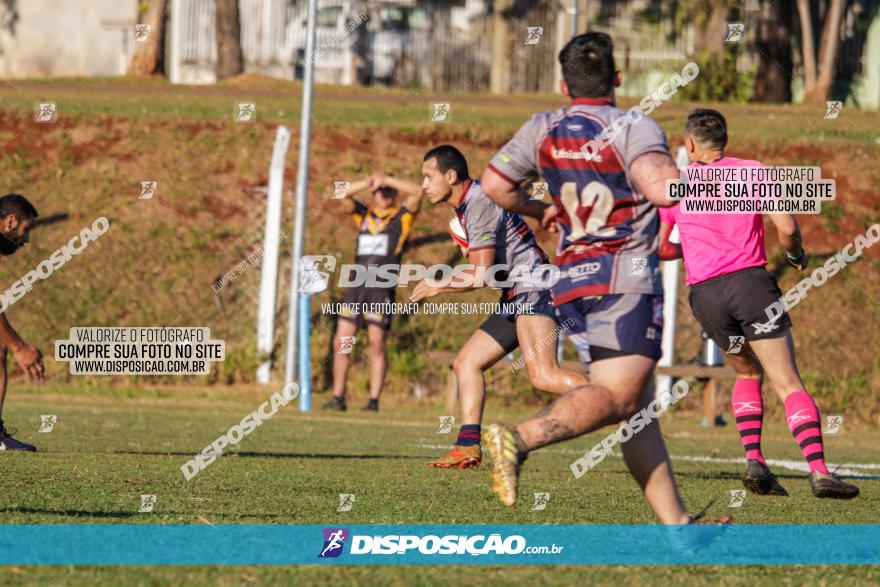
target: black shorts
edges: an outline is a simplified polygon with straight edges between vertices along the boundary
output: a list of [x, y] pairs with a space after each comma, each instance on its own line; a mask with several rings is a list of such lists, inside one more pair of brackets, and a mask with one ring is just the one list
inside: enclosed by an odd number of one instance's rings
[[689, 296], [689, 302], [695, 317], [709, 337], [722, 349], [731, 352], [741, 343], [743, 337], [748, 341], [777, 338], [784, 335], [791, 326], [790, 319], [786, 311], [774, 321], [767, 313], [767, 308], [780, 299], [782, 295], [775, 278], [762, 267], [753, 267], [709, 279], [691, 286]]
[[392, 315], [389, 307], [384, 309], [383, 306], [394, 304], [395, 292], [393, 288], [377, 288], [355, 287], [349, 289], [343, 299], [343, 307], [339, 315], [339, 319], [354, 322], [359, 329], [369, 324], [377, 325], [386, 330], [390, 329]]
[[[516, 328], [516, 318], [521, 315], [543, 315], [555, 320], [553, 313], [552, 298], [549, 290], [534, 291], [521, 293], [508, 300], [506, 294], [502, 294], [499, 304], [502, 310], [488, 317], [478, 329], [487, 333], [503, 348], [505, 353], [510, 353], [519, 346]], [[516, 313], [516, 309], [523, 309], [525, 313]]]
[[481, 324], [479, 328], [490, 336], [503, 348], [505, 353], [509, 353], [519, 347], [515, 321], [517, 316], [513, 315], [506, 316], [496, 313], [491, 315]]

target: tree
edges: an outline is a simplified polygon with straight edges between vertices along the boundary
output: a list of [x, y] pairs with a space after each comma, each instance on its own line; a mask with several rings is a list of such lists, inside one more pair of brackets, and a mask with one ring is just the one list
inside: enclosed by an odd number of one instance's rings
[[164, 63], [163, 55], [166, 0], [147, 0], [148, 4], [141, 23], [141, 30], [135, 32], [135, 50], [128, 71], [128, 75], [141, 76], [147, 76], [162, 70]]
[[738, 15], [738, 0], [708, 0], [707, 2], [689, 3], [682, 3], [682, 9], [687, 10], [692, 14], [696, 13], [694, 20], [694, 54], [699, 55], [707, 52], [718, 53], [725, 48], [724, 40], [727, 32], [727, 23], [735, 20]]
[[243, 69], [243, 57], [241, 45], [241, 30], [238, 0], [215, 0], [217, 51], [216, 76], [219, 81], [241, 73]]
[[827, 3], [824, 18], [824, 25], [819, 45], [819, 59], [817, 64], [814, 44], [815, 40], [812, 22], [812, 17], [808, 0], [797, 0], [797, 4], [801, 28], [803, 61], [804, 67], [805, 101], [825, 101], [829, 97], [836, 67], [837, 54], [840, 43], [840, 27], [846, 0], [831, 0]]
[[692, 25], [693, 41], [693, 50], [690, 56], [700, 67], [700, 75], [680, 91], [686, 99], [702, 101], [746, 101], [749, 97], [752, 86], [751, 80], [746, 76], [737, 70], [737, 60], [743, 46], [739, 43], [726, 41], [729, 30], [728, 24], [738, 22], [740, 18], [739, 0], [694, 0], [679, 3], [676, 15], [676, 30], [684, 30], [685, 26]]
[[791, 101], [791, 88], [793, 61], [792, 34], [793, 4], [792, 0], [763, 0], [761, 10], [756, 45], [761, 56], [754, 85], [753, 101], [768, 103], [783, 103]]

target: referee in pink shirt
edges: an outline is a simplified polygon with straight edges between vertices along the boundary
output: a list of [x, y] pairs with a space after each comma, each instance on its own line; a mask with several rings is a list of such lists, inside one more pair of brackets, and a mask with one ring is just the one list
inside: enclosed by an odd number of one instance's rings
[[[730, 214], [682, 213], [680, 205], [661, 209], [661, 258], [683, 255], [687, 283], [690, 287], [689, 301], [694, 315], [706, 333], [723, 349], [737, 374], [732, 395], [733, 410], [748, 464], [742, 479], [746, 489], [760, 495], [788, 495], [768, 467], [761, 450], [761, 435], [763, 418], [762, 369], [771, 387], [784, 403], [788, 425], [808, 464], [812, 494], [817, 497], [852, 499], [860, 493], [858, 487], [843, 481], [826, 467], [819, 411], [800, 377], [796, 363], [790, 320], [786, 312], [775, 320], [768, 320], [766, 308], [780, 299], [782, 294], [775, 279], [765, 268], [767, 263], [762, 215], [757, 213]], [[728, 138], [726, 121], [720, 112], [709, 109], [696, 109], [687, 118], [685, 143], [691, 166], [763, 166], [761, 162], [725, 156]], [[780, 244], [787, 253], [787, 261], [799, 270], [807, 268], [807, 258], [802, 247], [800, 230], [794, 217], [789, 213], [767, 214], [776, 228]], [[681, 245], [679, 250], [662, 240], [678, 224]]]

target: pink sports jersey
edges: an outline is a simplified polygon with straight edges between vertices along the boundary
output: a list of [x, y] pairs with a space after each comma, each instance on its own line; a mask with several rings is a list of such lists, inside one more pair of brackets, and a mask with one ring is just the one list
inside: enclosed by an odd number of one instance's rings
[[[692, 285], [722, 275], [753, 267], [763, 266], [767, 264], [764, 242], [764, 230], [762, 216], [758, 214], [683, 214], [678, 205], [668, 208], [660, 208], [660, 219], [671, 226], [678, 225], [683, 257], [686, 271], [686, 283]], [[690, 166], [705, 165], [747, 167], [764, 165], [757, 161], [726, 157], [710, 164], [694, 163]]]

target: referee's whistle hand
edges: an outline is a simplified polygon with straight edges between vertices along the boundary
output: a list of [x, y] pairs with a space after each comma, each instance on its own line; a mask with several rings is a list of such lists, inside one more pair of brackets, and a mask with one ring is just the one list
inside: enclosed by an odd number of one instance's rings
[[804, 271], [808, 267], [809, 261], [809, 256], [802, 250], [800, 257], [793, 257], [789, 255], [786, 255], [786, 260], [788, 264], [795, 268], [799, 271]]

